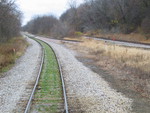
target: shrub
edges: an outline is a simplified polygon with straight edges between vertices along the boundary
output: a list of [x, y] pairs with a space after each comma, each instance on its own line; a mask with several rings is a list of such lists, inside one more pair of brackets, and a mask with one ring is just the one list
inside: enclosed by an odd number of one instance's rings
[[79, 32], [75, 32], [75, 36], [82, 36], [83, 34], [84, 33], [77, 31]]

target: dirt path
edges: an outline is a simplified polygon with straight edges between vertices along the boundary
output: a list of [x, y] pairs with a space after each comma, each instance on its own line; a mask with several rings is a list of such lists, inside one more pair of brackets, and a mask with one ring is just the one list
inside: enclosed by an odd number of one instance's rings
[[[20, 105], [18, 105], [19, 100], [20, 100], [25, 93], [27, 93], [26, 89], [29, 85], [30, 84], [34, 82], [36, 78], [38, 70], [40, 65], [39, 65], [41, 58], [40, 59], [41, 53], [41, 49], [40, 45], [36, 42], [30, 39], [27, 39], [30, 44], [30, 45], [27, 49], [25, 53], [22, 57], [17, 60], [15, 66], [9, 71], [5, 73], [4, 73], [2, 78], [0, 78], [0, 113], [17, 113], [16, 110], [17, 112], [20, 108]], [[27, 95], [26, 98], [29, 98], [27, 97], [31, 95]], [[23, 112], [22, 110], [21, 112]]]
[[[69, 108], [70, 112], [75, 113], [85, 112], [86, 113], [104, 113], [102, 112], [111, 113], [131, 113], [132, 111], [132, 99], [126, 97], [122, 94], [111, 88], [107, 82], [99, 75], [98, 74], [93, 72], [88, 68], [85, 66], [75, 58], [76, 54], [72, 51], [64, 47], [63, 45], [54, 43], [56, 41], [49, 39], [42, 38], [38, 37], [39, 38], [46, 41], [48, 43], [52, 46], [58, 55], [59, 58], [63, 69], [63, 75], [65, 80], [67, 91], [68, 100]], [[79, 111], [75, 111], [75, 109], [80, 109]]]
[[119, 92], [120, 92], [125, 95], [127, 96], [125, 97], [131, 98], [133, 100], [132, 105], [132, 111], [136, 113], [149, 113], [150, 111], [150, 100], [146, 98], [141, 96], [141, 95], [136, 92], [132, 90], [128, 89], [128, 85], [130, 84], [126, 84], [126, 82], [125, 81], [121, 81], [117, 78], [114, 78], [112, 74], [111, 73], [106, 71], [100, 67], [94, 64], [95, 60], [94, 62], [91, 58], [84, 57], [82, 56], [78, 56], [77, 59], [81, 62], [87, 67], [89, 68], [94, 72], [98, 74], [110, 84], [111, 88], [115, 89]]

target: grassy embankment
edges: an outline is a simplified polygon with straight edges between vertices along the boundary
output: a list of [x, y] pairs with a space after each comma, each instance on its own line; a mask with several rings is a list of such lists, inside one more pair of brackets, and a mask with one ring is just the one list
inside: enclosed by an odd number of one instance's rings
[[142, 96], [150, 98], [150, 67], [150, 50], [146, 50], [142, 49], [125, 47], [114, 45], [109, 44], [104, 42], [97, 41], [90, 39], [84, 39], [84, 42], [79, 44], [79, 48], [84, 48], [86, 52], [87, 50], [89, 53], [91, 58], [95, 60], [95, 64], [99, 66], [103, 67], [109, 71], [113, 72], [115, 76], [113, 77], [115, 77], [121, 81], [126, 81], [128, 88], [132, 90], [138, 91]]
[[41, 76], [40, 75], [40, 79], [37, 90], [36, 90], [33, 103], [32, 108], [33, 111], [37, 111], [43, 113], [49, 113], [49, 112], [53, 113], [60, 112], [58, 111], [64, 108], [62, 108], [63, 102], [62, 91], [62, 87], [60, 75], [59, 70], [58, 64], [54, 53], [50, 47], [46, 44], [43, 42], [38, 40], [42, 45], [44, 48], [45, 52], [45, 56], [44, 63]]
[[21, 37], [16, 37], [18, 38], [14, 38], [5, 43], [0, 43], [0, 73], [3, 72], [4, 72], [10, 69], [10, 67], [14, 64], [16, 59], [22, 55], [23, 55], [23, 54], [25, 51], [28, 45], [27, 41], [23, 38]]

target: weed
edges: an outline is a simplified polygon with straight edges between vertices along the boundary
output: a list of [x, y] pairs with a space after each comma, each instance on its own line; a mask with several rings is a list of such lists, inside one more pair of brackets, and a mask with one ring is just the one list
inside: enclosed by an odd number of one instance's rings
[[19, 57], [25, 52], [26, 48], [28, 45], [27, 41], [24, 39], [20, 37], [16, 37], [18, 38], [14, 38], [10, 40], [6, 43], [0, 45], [0, 72], [3, 72], [8, 70], [11, 65], [15, 63], [15, 60]]

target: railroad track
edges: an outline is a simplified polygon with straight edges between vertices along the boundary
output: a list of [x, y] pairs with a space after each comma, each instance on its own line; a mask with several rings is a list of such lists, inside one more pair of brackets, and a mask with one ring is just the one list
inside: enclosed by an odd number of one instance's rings
[[[60, 64], [56, 54], [52, 47], [48, 44], [38, 39], [32, 38], [40, 44], [42, 48], [42, 55], [40, 67], [36, 81], [33, 83], [29, 84], [29, 87], [26, 88], [27, 92], [20, 100], [18, 104], [19, 108], [13, 112], [18, 113], [22, 112], [27, 113], [39, 112], [50, 113], [48, 112], [57, 113], [68, 113], [68, 108], [66, 92], [64, 80], [62, 76], [62, 72]], [[51, 57], [51, 59], [48, 59], [48, 57]], [[30, 38], [32, 37], [26, 36]], [[50, 66], [52, 67], [47, 67]]]
[[116, 38], [116, 40], [100, 37], [102, 38], [98, 37], [91, 37], [85, 36], [85, 38], [89, 39], [93, 39], [99, 41], [104, 41], [112, 44], [115, 45], [123, 46], [128, 47], [140, 48], [145, 49], [150, 49], [150, 44], [148, 43], [135, 42], [131, 41], [117, 40]]
[[[85, 111], [84, 107], [81, 107], [81, 103], [80, 103], [79, 99], [83, 97], [81, 97], [76, 95], [76, 93], [68, 91], [65, 93], [67, 93], [67, 97], [66, 100], [68, 108], [67, 106], [68, 110], [68, 112], [71, 113], [83, 113]], [[40, 37], [37, 37], [37, 39], [39, 39], [47, 43], [48, 45], [48, 40], [46, 40]], [[57, 58], [58, 58], [57, 55], [58, 54], [55, 54]], [[59, 58], [58, 61], [59, 63]], [[50, 41], [52, 41], [51, 39]], [[60, 69], [61, 71], [61, 68]]]

